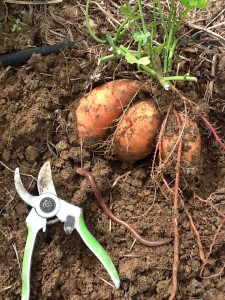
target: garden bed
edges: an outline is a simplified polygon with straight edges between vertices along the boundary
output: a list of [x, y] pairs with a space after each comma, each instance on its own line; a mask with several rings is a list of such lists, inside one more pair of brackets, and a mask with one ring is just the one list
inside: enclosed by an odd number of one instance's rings
[[[150, 240], [157, 240], [173, 236], [173, 197], [166, 191], [167, 199], [151, 179], [152, 155], [133, 164], [119, 162], [115, 158], [107, 157], [102, 149], [89, 149], [80, 145], [71, 122], [80, 98], [95, 87], [113, 79], [133, 79], [150, 83], [153, 88], [152, 97], [165, 115], [168, 100], [175, 99], [177, 110], [181, 99], [172, 91], [166, 91], [153, 79], [122, 60], [115, 61], [97, 67], [97, 59], [108, 51], [106, 46], [95, 43], [90, 37], [86, 29], [84, 19], [85, 1], [65, 1], [61, 3], [48, 5], [28, 5], [0, 3], [0, 50], [2, 54], [26, 49], [30, 47], [54, 44], [65, 41], [75, 41], [73, 49], [65, 49], [58, 54], [43, 56], [35, 54], [25, 63], [16, 66], [0, 67], [1, 94], [0, 99], [0, 183], [0, 248], [0, 298], [7, 300], [19, 299], [21, 291], [21, 267], [27, 232], [25, 220], [30, 208], [16, 194], [12, 173], [18, 166], [25, 175], [23, 179], [30, 193], [37, 194], [36, 179], [40, 168], [46, 160], [51, 159], [53, 178], [59, 197], [83, 208], [87, 226], [111, 257], [121, 278], [121, 288], [117, 290], [104, 281], [111, 282], [102, 266], [81, 240], [76, 231], [70, 236], [64, 235], [63, 224], [59, 223], [47, 227], [46, 233], [40, 232], [37, 239], [32, 261], [31, 286], [31, 299], [79, 300], [88, 299], [169, 299], [172, 283], [173, 257], [173, 243], [153, 248], [142, 245], [124, 228], [110, 221], [98, 205], [86, 179], [75, 173], [74, 166], [81, 166], [94, 174], [104, 200], [115, 214], [132, 225], [141, 235]], [[184, 189], [185, 208], [179, 205], [179, 241], [180, 239], [177, 299], [225, 299], [225, 230], [222, 224], [203, 274], [200, 274], [202, 263], [197, 242], [186, 209], [190, 213], [201, 238], [204, 254], [208, 253], [216, 232], [223, 219], [209, 204], [213, 204], [224, 212], [225, 172], [224, 150], [216, 141], [212, 133], [199, 116], [199, 111], [195, 109], [195, 119], [199, 126], [202, 138], [201, 169], [191, 185]], [[221, 140], [225, 140], [225, 66], [224, 1], [211, 1], [210, 8], [188, 15], [188, 22], [182, 29], [183, 38], [177, 51], [185, 58], [180, 68], [199, 78], [197, 83], [179, 82], [176, 87], [185, 97], [197, 103], [217, 132]], [[96, 34], [102, 35], [112, 31], [120, 17], [113, 1], [96, 2], [90, 14]], [[12, 31], [16, 18], [20, 19], [20, 30]], [[209, 201], [205, 203], [193, 197], [194, 193]]]

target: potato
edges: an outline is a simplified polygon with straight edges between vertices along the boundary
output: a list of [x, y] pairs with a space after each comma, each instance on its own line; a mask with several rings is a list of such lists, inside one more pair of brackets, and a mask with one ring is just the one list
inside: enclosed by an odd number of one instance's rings
[[[187, 116], [185, 127], [182, 138], [182, 146], [181, 163], [181, 167], [188, 173], [195, 173], [198, 168], [200, 160], [201, 146], [201, 138], [199, 130], [197, 123], [192, 120]], [[176, 119], [173, 114], [169, 118], [167, 126], [164, 134], [162, 138], [161, 147], [161, 151], [162, 159], [165, 160], [169, 157], [171, 152], [175, 145], [179, 136], [179, 131]], [[177, 150], [177, 146], [175, 151], [168, 160], [176, 162]], [[184, 122], [185, 118], [184, 113], [179, 113], [180, 121]]]
[[124, 108], [132, 99], [139, 90], [147, 92], [150, 92], [151, 90], [149, 86], [145, 86], [141, 83], [137, 81], [123, 80], [117, 80], [110, 82], [106, 83], [94, 89], [88, 94], [81, 99], [79, 105], [76, 110], [77, 128], [77, 134], [79, 138], [93, 138], [98, 140], [102, 140], [106, 137], [108, 130], [113, 124], [117, 118], [119, 118], [122, 113]]
[[115, 150], [117, 158], [122, 161], [128, 161], [133, 162], [144, 158], [150, 154], [154, 150], [153, 144], [158, 130], [160, 126], [163, 118], [155, 106], [154, 101], [149, 99], [140, 102], [132, 106], [124, 116], [119, 124], [115, 133]]

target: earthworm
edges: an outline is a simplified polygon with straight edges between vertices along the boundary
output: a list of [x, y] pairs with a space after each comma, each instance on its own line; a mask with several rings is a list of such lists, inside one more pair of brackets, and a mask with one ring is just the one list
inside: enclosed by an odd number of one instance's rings
[[124, 221], [115, 216], [109, 209], [105, 203], [102, 197], [95, 180], [92, 174], [89, 172], [81, 168], [77, 167], [75, 167], [75, 171], [80, 175], [86, 177], [92, 189], [99, 204], [102, 208], [106, 215], [120, 225], [124, 226], [135, 238], [137, 240], [141, 243], [147, 246], [152, 247], [160, 246], [169, 243], [174, 239], [171, 238], [167, 238], [162, 240], [156, 241], [150, 241], [144, 238], [139, 234], [136, 231], [133, 227]]

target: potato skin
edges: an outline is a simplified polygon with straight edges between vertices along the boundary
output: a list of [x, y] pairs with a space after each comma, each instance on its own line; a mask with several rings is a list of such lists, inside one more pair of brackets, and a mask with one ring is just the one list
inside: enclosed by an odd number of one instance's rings
[[106, 137], [109, 127], [111, 127], [117, 118], [119, 118], [122, 113], [125, 106], [130, 102], [137, 92], [139, 90], [149, 92], [151, 91], [149, 86], [144, 86], [143, 88], [143, 83], [136, 81], [126, 80], [117, 80], [106, 83], [94, 89], [88, 94], [81, 99], [79, 105], [76, 110], [77, 128], [77, 134], [79, 138], [94, 138], [98, 140], [102, 140]]
[[155, 106], [153, 100], [148, 99], [140, 102], [134, 105], [128, 111], [123, 117], [121, 121], [117, 127], [115, 134], [115, 149], [116, 155], [119, 160], [124, 161], [134, 162], [138, 160], [142, 159], [149, 155], [154, 149], [153, 144], [158, 130], [160, 126], [163, 118]]
[[[195, 173], [198, 168], [200, 160], [201, 148], [201, 138], [198, 126], [196, 122], [187, 117], [184, 132], [182, 138], [182, 147], [181, 162], [181, 166], [185, 169], [190, 173]], [[169, 156], [171, 151], [175, 145], [179, 136], [179, 132], [177, 124], [175, 119], [172, 115], [168, 121], [169, 123], [167, 127], [163, 137], [162, 136], [161, 151], [162, 159], [165, 160]], [[177, 153], [177, 147], [175, 153], [168, 159], [176, 161], [176, 157]], [[179, 112], [179, 116], [182, 122], [185, 120], [184, 114]]]

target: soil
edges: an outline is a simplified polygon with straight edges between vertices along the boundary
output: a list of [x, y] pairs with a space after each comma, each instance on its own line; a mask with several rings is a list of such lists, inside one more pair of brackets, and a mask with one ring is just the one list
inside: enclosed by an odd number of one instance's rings
[[[1, 93], [0, 98], [0, 176], [0, 298], [6, 300], [20, 300], [21, 288], [21, 269], [27, 231], [25, 221], [30, 209], [17, 195], [14, 184], [13, 173], [16, 167], [21, 168], [23, 183], [31, 194], [37, 195], [36, 179], [40, 168], [46, 160], [51, 159], [53, 177], [58, 196], [73, 204], [83, 207], [86, 225], [110, 256], [118, 271], [121, 281], [121, 287], [117, 291], [112, 285], [108, 275], [101, 264], [84, 244], [76, 231], [68, 236], [64, 233], [62, 222], [47, 226], [47, 230], [38, 234], [32, 259], [31, 288], [30, 299], [54, 300], [109, 299], [168, 299], [172, 285], [173, 243], [153, 248], [142, 245], [124, 228], [109, 220], [97, 203], [93, 193], [85, 178], [74, 173], [74, 166], [81, 166], [92, 173], [95, 177], [103, 198], [114, 214], [131, 224], [141, 235], [150, 240], [159, 240], [164, 238], [173, 237], [172, 197], [165, 198], [150, 176], [153, 157], [150, 156], [143, 160], [132, 164], [122, 163], [112, 158], [108, 159], [100, 149], [81, 148], [73, 123], [74, 110], [82, 96], [96, 86], [113, 79], [124, 78], [137, 79], [151, 82], [155, 92], [151, 95], [165, 116], [167, 108], [165, 100], [175, 96], [172, 92], [166, 92], [152, 79], [136, 71], [135, 66], [129, 66], [124, 62], [112, 62], [102, 67], [97, 66], [97, 58], [107, 52], [107, 48], [92, 41], [88, 36], [84, 23], [84, 2], [70, 0], [50, 5], [27, 5], [0, 3], [0, 50], [2, 54], [37, 46], [52, 44], [66, 40], [76, 42], [75, 48], [43, 57], [36, 54], [25, 64], [0, 68]], [[209, 120], [218, 131], [221, 139], [225, 140], [225, 54], [223, 41], [205, 32], [187, 26], [183, 29], [190, 33], [184, 37], [179, 51], [187, 59], [181, 68], [198, 77], [198, 83], [180, 83], [176, 86], [186, 96], [203, 108]], [[225, 211], [225, 165], [224, 152], [199, 117], [197, 111], [191, 111], [200, 128], [202, 143], [201, 157], [202, 165], [192, 183], [184, 188], [185, 205], [192, 217], [200, 235], [205, 253], [207, 253], [222, 219], [209, 205], [194, 199], [193, 192], [214, 203], [221, 211]], [[197, 243], [186, 212], [180, 204], [179, 213], [180, 262], [178, 272], [178, 289], [176, 299], [225, 299], [225, 227], [221, 227], [202, 277], [200, 273], [202, 262], [200, 258]], [[224, 14], [219, 14], [225, 7], [223, 1], [212, 1], [211, 8], [198, 15], [197, 24], [204, 27], [212, 20], [210, 26], [224, 22]], [[112, 23], [107, 26], [104, 13], [96, 5], [91, 16], [96, 33], [102, 35], [113, 29]], [[114, 2], [109, 1], [105, 8], [118, 19]], [[21, 21], [21, 30], [14, 32], [10, 30], [18, 17]], [[221, 36], [224, 31], [224, 25], [215, 27]], [[175, 105], [179, 109], [180, 100], [176, 98]], [[172, 174], [165, 174], [169, 180], [173, 180]], [[213, 65], [214, 55], [217, 54], [217, 62]], [[212, 73], [212, 65], [215, 67], [215, 77]]]

